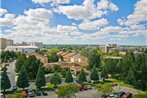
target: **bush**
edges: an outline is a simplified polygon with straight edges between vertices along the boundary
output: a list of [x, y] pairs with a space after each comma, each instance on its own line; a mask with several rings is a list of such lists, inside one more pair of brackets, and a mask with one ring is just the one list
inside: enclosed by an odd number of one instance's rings
[[138, 95], [134, 95], [133, 98], [147, 98], [147, 94], [136, 94]]

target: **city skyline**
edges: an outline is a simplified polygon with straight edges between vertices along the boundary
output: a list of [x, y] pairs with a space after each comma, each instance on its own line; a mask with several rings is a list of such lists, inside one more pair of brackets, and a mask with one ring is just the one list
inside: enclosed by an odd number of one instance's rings
[[57, 44], [55, 43], [62, 44], [108, 44], [115, 43], [121, 45], [147, 45], [147, 9], [145, 8], [147, 4], [146, 0], [122, 0], [124, 1], [116, 0], [59, 0], [10, 0], [12, 1], [6, 0], [2, 0], [1, 3], [0, 13], [1, 15], [0, 22], [1, 20], [1, 36], [9, 39], [13, 39], [16, 42], [28, 41], [26, 42], [35, 41], [40, 41], [46, 44]]

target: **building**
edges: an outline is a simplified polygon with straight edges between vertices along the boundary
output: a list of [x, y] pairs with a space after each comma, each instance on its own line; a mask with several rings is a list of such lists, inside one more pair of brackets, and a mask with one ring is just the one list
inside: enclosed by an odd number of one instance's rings
[[36, 52], [34, 51], [39, 50], [39, 48], [35, 46], [8, 46], [4, 49], [6, 50], [13, 51], [15, 51], [23, 53], [27, 53]]
[[43, 48], [43, 43], [41, 42], [29, 42], [29, 44], [28, 42], [29, 46], [36, 46], [40, 48]]
[[6, 46], [13, 46], [14, 45], [14, 41], [10, 39], [7, 39], [6, 42]]
[[44, 65], [45, 66], [49, 65], [48, 64], [48, 57], [42, 54], [35, 52], [31, 52], [33, 53], [29, 53], [28, 52], [27, 57], [31, 55], [34, 55], [37, 59], [41, 59], [40, 60]]
[[81, 66], [84, 66], [88, 64], [88, 58], [84, 56], [81, 55], [81, 54], [73, 52], [69, 53], [65, 52], [60, 51], [62, 52], [60, 52], [57, 54], [62, 56], [64, 61], [67, 62], [71, 63], [75, 63]]
[[12, 46], [14, 44], [13, 41], [14, 40], [4, 38], [0, 38], [0, 49], [3, 50], [8, 46]]
[[101, 51], [106, 53], [113, 52], [115, 50], [117, 50], [118, 46], [117, 48], [117, 44], [110, 44], [106, 45], [100, 46], [100, 49], [103, 50]]
[[4, 38], [0, 38], [0, 49], [3, 50], [6, 48], [6, 39]]

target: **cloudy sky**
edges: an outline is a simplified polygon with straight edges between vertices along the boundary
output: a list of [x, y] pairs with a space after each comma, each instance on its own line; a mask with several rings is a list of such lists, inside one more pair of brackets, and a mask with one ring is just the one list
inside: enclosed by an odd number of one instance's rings
[[32, 41], [41, 41], [45, 43], [53, 44], [57, 43], [58, 44], [104, 44], [113, 43], [127, 45], [147, 45], [147, 0], [1, 0], [0, 16], [1, 37], [12, 39], [16, 42], [25, 41], [27, 42]]

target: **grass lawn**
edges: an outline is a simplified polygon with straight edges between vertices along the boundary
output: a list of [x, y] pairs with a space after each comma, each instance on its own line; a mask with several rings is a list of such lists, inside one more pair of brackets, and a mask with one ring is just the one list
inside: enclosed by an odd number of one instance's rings
[[121, 86], [125, 86], [131, 88], [135, 88], [131, 85], [127, 84], [120, 80], [114, 79], [109, 79], [108, 82], [114, 82]]

